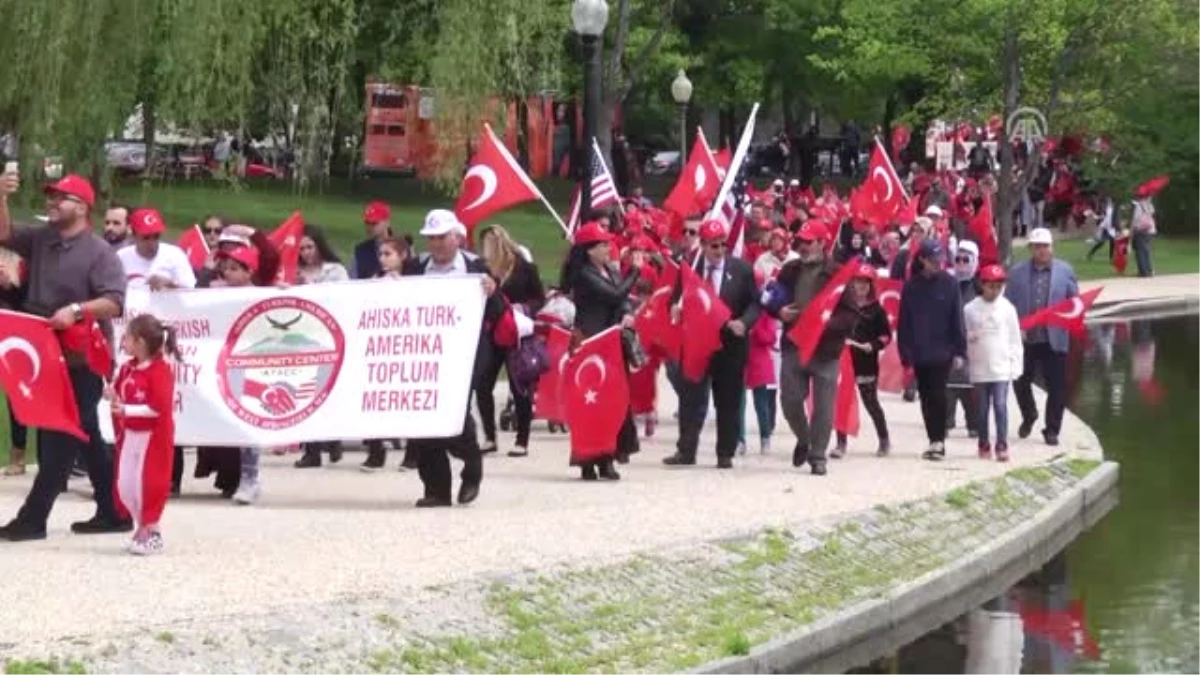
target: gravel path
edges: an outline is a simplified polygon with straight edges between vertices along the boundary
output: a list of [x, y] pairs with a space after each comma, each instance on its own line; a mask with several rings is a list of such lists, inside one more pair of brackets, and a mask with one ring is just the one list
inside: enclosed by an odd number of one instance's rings
[[[1042, 463], [1061, 453], [1098, 458], [1100, 449], [1092, 432], [1070, 414], [1063, 427], [1064, 446], [1052, 449], [1032, 440], [1014, 443], [1011, 465], [979, 461], [964, 431], [952, 432], [947, 462], [932, 464], [917, 459], [924, 446], [918, 406], [883, 395], [895, 446], [892, 457], [877, 460], [869, 422], [846, 459], [831, 463], [829, 477], [820, 479], [790, 468], [790, 433], [777, 431], [775, 453], [759, 456], [756, 447], [729, 472], [712, 469], [712, 420], [704, 438], [700, 467], [670, 470], [659, 461], [674, 450], [673, 397], [665, 383], [660, 389], [663, 425], [626, 468], [619, 483], [581, 483], [567, 466], [567, 437], [549, 434], [536, 422], [530, 458], [488, 457], [481, 499], [469, 507], [421, 512], [412, 507], [421, 487], [414, 472], [358, 473], [359, 455], [351, 454], [339, 465], [301, 471], [290, 467], [295, 456], [264, 458], [264, 497], [256, 507], [237, 507], [216, 497], [208, 484], [187, 481], [183, 498], [170, 503], [165, 518], [168, 552], [157, 558], [137, 559], [124, 554], [122, 537], [70, 535], [67, 524], [91, 515], [91, 504], [78, 494], [63, 494], [52, 516], [48, 541], [11, 545], [0, 556], [0, 575], [10, 580], [0, 614], [5, 630], [0, 656], [24, 654], [31, 644], [66, 640], [95, 646], [128, 631], [156, 631], [185, 621], [191, 626], [251, 625], [260, 618], [315, 615], [332, 622], [361, 620], [337, 614], [350, 604], [406, 598], [434, 621], [474, 623], [469, 608], [479, 603], [431, 600], [445, 592], [430, 587], [545, 567], [616, 562], [634, 554], [760, 532], [763, 528], [857, 513], [879, 505], [920, 499], [1027, 464]], [[0, 515], [15, 513], [31, 479], [0, 479]], [[278, 643], [316, 638], [283, 627]], [[747, 437], [756, 438], [751, 410]], [[186, 672], [185, 662], [171, 666]]]

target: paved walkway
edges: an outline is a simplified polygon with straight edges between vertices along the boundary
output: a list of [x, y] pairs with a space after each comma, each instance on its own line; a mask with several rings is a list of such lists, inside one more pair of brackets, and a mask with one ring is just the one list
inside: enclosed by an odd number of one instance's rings
[[1101, 304], [1107, 304], [1140, 300], [1163, 299], [1194, 299], [1200, 296], [1200, 274], [1187, 274], [1165, 275], [1146, 278], [1134, 276], [1117, 277], [1081, 282], [1080, 287], [1083, 292], [1103, 285], [1104, 290], [1096, 301]]
[[[266, 457], [263, 472], [265, 494], [257, 507], [238, 507], [216, 497], [207, 483], [188, 480], [183, 498], [170, 503], [165, 518], [168, 552], [159, 558], [137, 559], [123, 553], [121, 536], [71, 536], [67, 524], [90, 515], [93, 507], [80, 494], [63, 494], [52, 516], [48, 541], [2, 545], [0, 577], [8, 580], [0, 615], [4, 629], [0, 655], [17, 653], [31, 641], [147, 630], [185, 620], [221, 623], [269, 613], [294, 612], [353, 598], [393, 598], [415, 593], [419, 588], [550, 565], [594, 565], [635, 554], [762, 531], [766, 527], [832, 518], [941, 493], [1022, 465], [1041, 463], [1065, 452], [1098, 458], [1098, 443], [1090, 430], [1070, 414], [1064, 424], [1062, 448], [1049, 448], [1034, 440], [1014, 441], [1012, 464], [979, 461], [963, 429], [952, 433], [947, 461], [933, 465], [918, 458], [925, 445], [917, 405], [883, 395], [894, 444], [893, 457], [874, 458], [875, 439], [864, 415], [864, 436], [853, 440], [849, 458], [831, 463], [829, 476], [821, 479], [790, 467], [791, 434], [784, 428], [776, 433], [776, 452], [760, 456], [756, 447], [730, 471], [714, 470], [712, 420], [704, 436], [700, 467], [671, 470], [659, 461], [672, 452], [677, 430], [670, 421], [675, 399], [665, 381], [660, 391], [663, 425], [625, 468], [621, 482], [582, 483], [567, 465], [567, 436], [550, 434], [537, 421], [529, 458], [488, 457], [481, 499], [469, 507], [418, 512], [412, 505], [421, 490], [416, 474], [394, 469], [368, 476], [355, 470], [361, 455], [351, 454], [339, 465], [307, 470], [292, 469], [293, 457]], [[0, 515], [14, 514], [31, 481], [30, 477], [0, 479]], [[748, 437], [758, 438], [749, 410]]]

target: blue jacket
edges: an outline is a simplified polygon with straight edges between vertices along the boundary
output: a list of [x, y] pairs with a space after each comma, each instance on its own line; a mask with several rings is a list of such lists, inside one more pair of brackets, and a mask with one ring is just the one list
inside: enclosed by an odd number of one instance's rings
[[[1008, 272], [1005, 296], [1015, 307], [1019, 317], [1023, 318], [1036, 310], [1033, 294], [1032, 273], [1032, 262], [1027, 260], [1013, 266]], [[1052, 262], [1048, 306], [1079, 295], [1078, 283], [1073, 269], [1070, 264], [1055, 258]], [[1047, 326], [1048, 341], [1053, 351], [1060, 353], [1068, 352], [1070, 339], [1066, 330], [1058, 327]]]
[[381, 268], [378, 258], [378, 242], [372, 238], [358, 243], [354, 248], [350, 274], [353, 279], [369, 279], [379, 276]]
[[931, 277], [916, 273], [904, 284], [900, 303], [897, 333], [897, 344], [901, 361], [905, 367], [949, 363], [953, 357], [966, 357], [966, 337], [958, 281], [946, 271]]

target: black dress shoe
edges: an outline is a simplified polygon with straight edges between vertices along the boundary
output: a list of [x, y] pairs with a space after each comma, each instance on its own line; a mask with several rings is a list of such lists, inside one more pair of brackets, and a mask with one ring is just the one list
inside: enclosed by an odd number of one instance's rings
[[1048, 431], [1043, 431], [1043, 437], [1046, 445], [1054, 447], [1059, 445], [1059, 441], [1058, 434]]
[[294, 463], [295, 468], [316, 468], [321, 466], [322, 464], [321, 456], [319, 451], [310, 451], [303, 454], [301, 458]]
[[1029, 437], [1036, 422], [1036, 418], [1032, 420], [1023, 420], [1019, 426], [1018, 431], [1018, 437], [1021, 439], [1025, 439]]
[[696, 461], [695, 457], [688, 457], [676, 452], [675, 454], [663, 459], [663, 464], [670, 466], [688, 466], [695, 465]]
[[332, 444], [329, 451], [329, 460], [331, 464], [336, 464], [343, 458], [343, 449], [340, 442]]
[[729, 469], [733, 468], [732, 458], [726, 457], [719, 457], [717, 461], [717, 469]]
[[46, 539], [46, 530], [44, 526], [40, 528], [19, 520], [15, 519], [0, 528], [0, 540], [15, 542], [42, 540]]
[[629, 455], [624, 453], [620, 453], [615, 456], [616, 463], [624, 465], [629, 463]]
[[458, 504], [463, 505], [471, 503], [478, 497], [480, 485], [475, 482], [462, 482], [458, 496]]
[[447, 498], [429, 497], [424, 497], [416, 501], [416, 508], [427, 508], [448, 507], [452, 506], [451, 500]]
[[133, 524], [131, 520], [120, 520], [113, 517], [104, 517], [97, 515], [86, 521], [80, 521], [71, 524], [71, 531], [76, 534], [95, 534], [126, 533], [133, 531]]
[[811, 474], [815, 476], [825, 476], [827, 473], [826, 465], [823, 463], [812, 463], [811, 466]]
[[793, 451], [792, 463], [794, 467], [798, 468], [807, 463], [809, 451], [808, 447], [797, 444]]
[[598, 478], [595, 466], [589, 464], [580, 467], [581, 471], [581, 479], [585, 481], [596, 481]]
[[606, 480], [615, 481], [620, 480], [621, 476], [620, 475], [613, 466], [611, 462], [607, 462], [600, 466], [598, 472], [598, 478]]

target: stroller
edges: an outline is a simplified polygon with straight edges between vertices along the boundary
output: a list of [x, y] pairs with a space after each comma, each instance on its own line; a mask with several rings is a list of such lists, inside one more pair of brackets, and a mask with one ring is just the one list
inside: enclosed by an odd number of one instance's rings
[[[534, 334], [525, 339], [543, 340], [550, 327], [556, 326], [569, 330], [574, 326], [575, 307], [572, 301], [564, 294], [551, 290], [548, 294], [547, 302], [534, 318]], [[499, 416], [498, 423], [501, 430], [506, 432], [515, 429], [515, 402], [510, 394], [502, 411]], [[568, 430], [563, 422], [555, 420], [547, 420], [549, 433], [563, 433]], [[532, 387], [532, 395], [536, 397], [536, 382]]]

